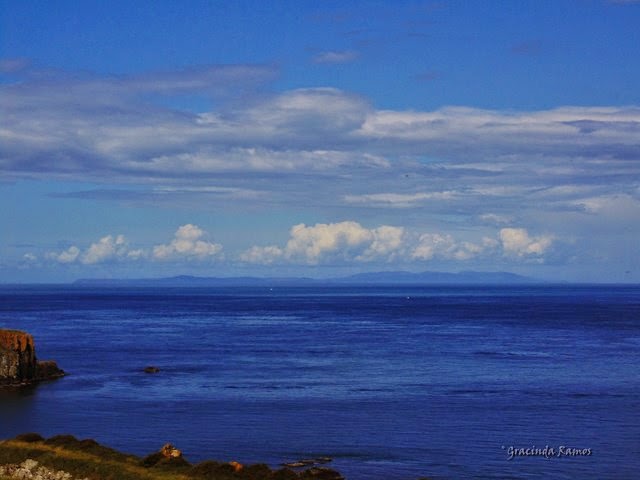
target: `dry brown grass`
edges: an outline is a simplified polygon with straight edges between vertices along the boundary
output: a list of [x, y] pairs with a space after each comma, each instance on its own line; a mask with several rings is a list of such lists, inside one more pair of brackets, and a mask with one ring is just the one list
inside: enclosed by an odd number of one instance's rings
[[[33, 459], [46, 468], [68, 472], [75, 478], [88, 478], [92, 480], [291, 480], [309, 478], [305, 472], [298, 474], [290, 469], [271, 470], [267, 465], [261, 464], [250, 465], [235, 469], [231, 463], [207, 461], [192, 465], [182, 458], [155, 458], [161, 453], [156, 453], [144, 458], [126, 454], [100, 445], [93, 440], [79, 440], [69, 435], [61, 435], [45, 439], [36, 434], [24, 434], [10, 440], [0, 441], [0, 465], [9, 464], [19, 464], [28, 459]], [[0, 476], [0, 480], [12, 480], [4, 478]]]
[[21, 463], [25, 460], [31, 458], [50, 469], [66, 471], [79, 478], [87, 477], [93, 480], [194, 480], [184, 475], [174, 472], [165, 472], [147, 469], [139, 464], [140, 460], [136, 457], [116, 453], [111, 458], [87, 451], [76, 450], [67, 446], [53, 445], [42, 442], [27, 442], [16, 440], [8, 440], [0, 443], [0, 464]]

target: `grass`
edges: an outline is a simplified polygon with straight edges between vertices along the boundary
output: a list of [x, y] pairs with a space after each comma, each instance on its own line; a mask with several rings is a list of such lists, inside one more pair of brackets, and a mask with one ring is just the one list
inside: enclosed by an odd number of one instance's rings
[[0, 464], [21, 463], [27, 459], [34, 459], [47, 468], [55, 470], [62, 470], [70, 473], [75, 477], [86, 477], [103, 480], [150, 480], [154, 479], [179, 480], [185, 480], [189, 477], [172, 474], [168, 475], [161, 472], [151, 472], [138, 464], [134, 459], [127, 460], [112, 458], [104, 458], [94, 453], [78, 451], [60, 446], [50, 445], [43, 442], [33, 443], [14, 440], [0, 443]]
[[[69, 473], [75, 478], [88, 478], [92, 480], [291, 480], [312, 478], [304, 472], [297, 473], [288, 469], [272, 470], [265, 464], [248, 465], [236, 472], [230, 463], [207, 461], [192, 465], [182, 458], [168, 459], [156, 452], [144, 458], [126, 454], [100, 445], [93, 440], [79, 440], [69, 435], [62, 435], [45, 439], [37, 434], [24, 434], [12, 439], [0, 442], [0, 465], [11, 464], [19, 464], [28, 459], [36, 460], [41, 465], [53, 470], [61, 470]], [[1, 476], [0, 480], [16, 480]], [[323, 475], [322, 479], [333, 480]], [[336, 471], [335, 478], [340, 478]]]

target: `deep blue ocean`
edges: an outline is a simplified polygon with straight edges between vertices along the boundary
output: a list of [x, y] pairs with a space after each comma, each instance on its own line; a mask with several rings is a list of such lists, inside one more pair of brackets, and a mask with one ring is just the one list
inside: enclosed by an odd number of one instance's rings
[[[170, 441], [192, 462], [208, 459], [265, 462], [275, 466], [283, 462], [318, 456], [333, 457], [331, 465], [350, 480], [441, 479], [637, 479], [640, 471], [640, 286], [570, 286], [454, 287], [156, 288], [96, 288], [65, 286], [0, 286], [0, 328], [24, 329], [34, 335], [39, 359], [55, 359], [70, 375], [25, 391], [0, 393], [0, 439], [35, 430], [46, 436], [68, 433], [132, 453], [146, 455]], [[592, 455], [508, 457], [509, 448], [535, 447], [590, 449]], [[162, 370], [152, 376], [141, 371], [150, 364]]]

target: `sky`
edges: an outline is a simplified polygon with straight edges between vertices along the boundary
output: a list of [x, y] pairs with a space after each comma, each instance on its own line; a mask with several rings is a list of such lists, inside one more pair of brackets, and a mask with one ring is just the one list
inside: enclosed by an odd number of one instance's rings
[[0, 283], [62, 283], [81, 278], [143, 278], [179, 275], [218, 276], [302, 276], [322, 278], [372, 271], [508, 271], [551, 281], [640, 283], [640, 0], [420, 1], [145, 1], [0, 1]]

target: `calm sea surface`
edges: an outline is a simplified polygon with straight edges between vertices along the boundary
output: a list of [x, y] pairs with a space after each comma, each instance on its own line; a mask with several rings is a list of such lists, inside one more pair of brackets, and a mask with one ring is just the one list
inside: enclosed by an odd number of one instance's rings
[[[637, 479], [640, 471], [640, 287], [585, 286], [505, 287], [390, 287], [138, 289], [0, 286], [0, 327], [27, 330], [35, 336], [39, 359], [54, 359], [71, 375], [27, 391], [0, 394], [0, 439], [33, 430], [49, 436], [66, 432], [136, 454], [148, 454], [170, 441], [192, 462], [208, 459], [278, 463], [316, 456], [331, 456], [335, 467], [350, 480], [415, 480], [420, 476], [457, 479]], [[591, 448], [591, 456], [507, 458], [510, 447]], [[162, 371], [154, 376], [141, 372], [148, 365], [157, 365]]]

